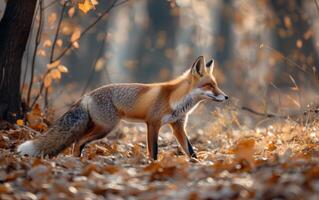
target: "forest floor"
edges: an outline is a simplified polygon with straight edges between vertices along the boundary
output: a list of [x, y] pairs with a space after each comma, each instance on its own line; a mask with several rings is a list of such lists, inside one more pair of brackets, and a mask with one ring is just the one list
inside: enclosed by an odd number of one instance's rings
[[85, 150], [83, 157], [79, 158], [71, 156], [71, 148], [67, 149], [57, 157], [50, 159], [31, 158], [17, 155], [15, 151], [18, 144], [37, 135], [25, 126], [16, 126], [12, 130], [0, 131], [0, 199], [130, 199], [248, 199], [318, 199], [319, 193], [319, 121], [298, 123], [291, 120], [276, 121], [269, 125], [259, 128], [230, 128], [222, 118], [215, 121], [201, 129], [196, 125], [189, 127], [191, 141], [197, 152], [198, 162], [191, 162], [181, 152], [175, 140], [167, 127], [162, 130], [159, 139], [159, 160], [151, 163], [147, 158], [145, 145], [145, 126], [122, 123], [116, 132], [104, 139], [89, 145]]

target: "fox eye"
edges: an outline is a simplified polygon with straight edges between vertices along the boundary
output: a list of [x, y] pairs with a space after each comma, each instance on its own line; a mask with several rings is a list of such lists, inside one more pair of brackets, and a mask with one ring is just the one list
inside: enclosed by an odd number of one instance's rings
[[203, 87], [212, 87], [214, 86], [210, 83], [206, 83], [208, 84], [204, 84]]

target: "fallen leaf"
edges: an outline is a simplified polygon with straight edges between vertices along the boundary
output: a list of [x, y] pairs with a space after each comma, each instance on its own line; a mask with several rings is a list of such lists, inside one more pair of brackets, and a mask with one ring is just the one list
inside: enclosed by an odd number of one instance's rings
[[24, 121], [22, 119], [18, 119], [16, 122], [17, 125], [22, 126], [24, 125]]
[[83, 12], [86, 14], [88, 12], [92, 9], [94, 8], [94, 6], [90, 0], [84, 0], [84, 2], [82, 3], [78, 3], [78, 8]]

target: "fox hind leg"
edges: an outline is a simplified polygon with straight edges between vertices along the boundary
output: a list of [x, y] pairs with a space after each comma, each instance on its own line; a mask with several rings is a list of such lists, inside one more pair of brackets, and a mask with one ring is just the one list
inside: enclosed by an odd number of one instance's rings
[[158, 150], [158, 134], [160, 126], [159, 126], [155, 124], [148, 123], [147, 126], [147, 149], [149, 157], [154, 160], [157, 160]]
[[88, 106], [89, 111], [91, 119], [94, 124], [94, 127], [92, 131], [85, 135], [79, 140], [77, 142], [75, 145], [74, 152], [73, 156], [81, 156], [82, 150], [84, 149], [85, 145], [95, 140], [101, 139], [104, 137], [114, 129], [117, 125], [120, 119], [120, 117], [114, 105], [112, 104], [110, 95], [109, 93], [105, 93], [101, 99], [101, 96], [93, 96], [89, 105]]
[[75, 143], [73, 154], [75, 156], [80, 157], [82, 153], [83, 150], [87, 144], [95, 140], [98, 140], [103, 138], [109, 133], [113, 130], [114, 127], [106, 129], [100, 126], [95, 126], [92, 131], [85, 135], [79, 140]]

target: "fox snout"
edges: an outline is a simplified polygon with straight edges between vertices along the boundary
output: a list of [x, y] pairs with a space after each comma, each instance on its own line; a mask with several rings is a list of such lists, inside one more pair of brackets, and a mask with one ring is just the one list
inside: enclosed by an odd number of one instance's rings
[[206, 91], [204, 92], [204, 96], [209, 99], [219, 102], [222, 102], [228, 100], [229, 98], [225, 93], [220, 90], [216, 91]]
[[218, 88], [217, 91], [213, 91], [214, 95], [215, 95], [215, 99], [213, 99], [221, 102], [227, 100], [228, 100], [229, 97], [222, 91]]
[[223, 94], [220, 94], [216, 96], [215, 95], [214, 100], [221, 102], [227, 100], [228, 100], [229, 97], [227, 95]]

